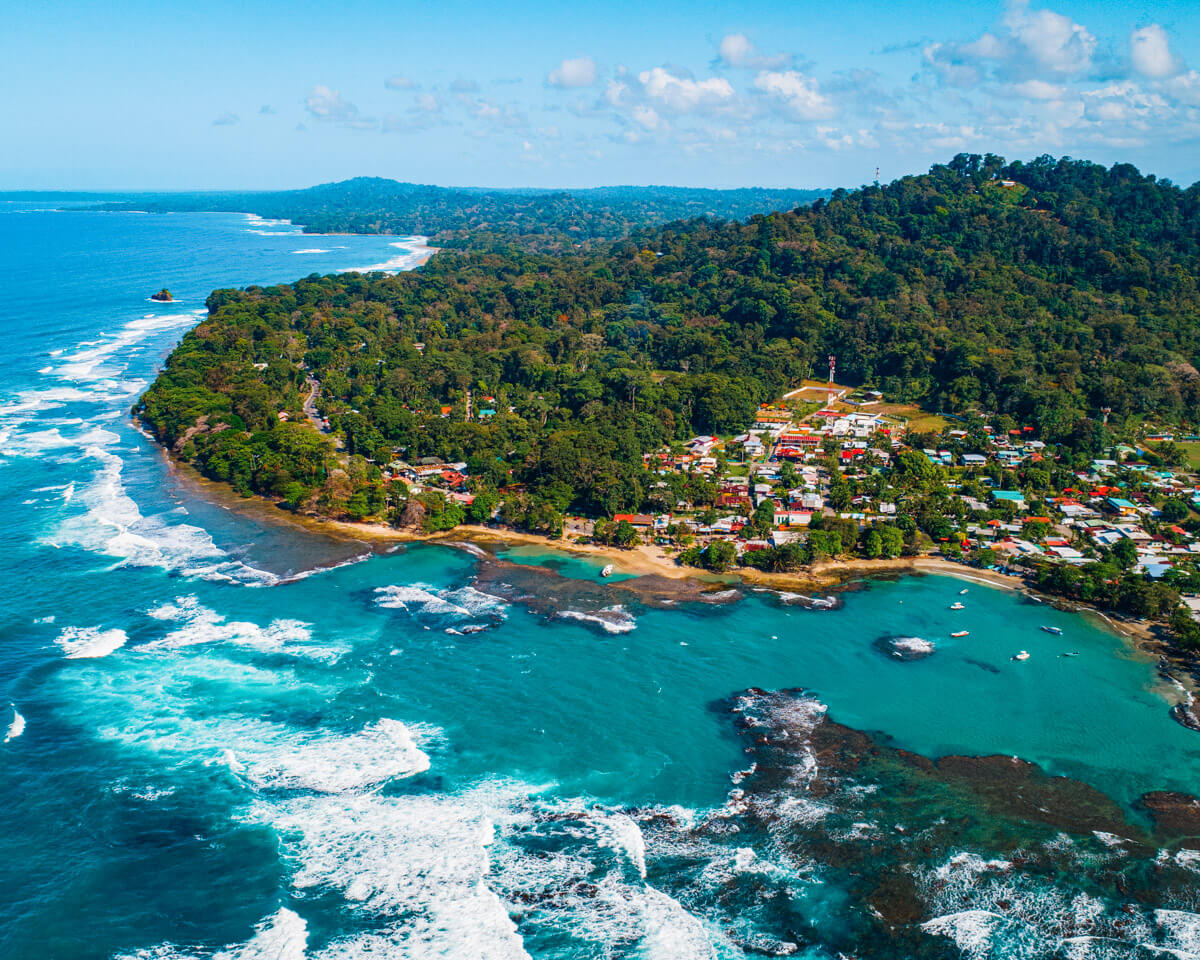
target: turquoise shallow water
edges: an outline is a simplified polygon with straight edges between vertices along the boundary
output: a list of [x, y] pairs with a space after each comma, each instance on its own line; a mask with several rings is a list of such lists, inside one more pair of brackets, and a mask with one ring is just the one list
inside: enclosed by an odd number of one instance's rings
[[[153, 216], [45, 212], [0, 205], [0, 260], [8, 265], [0, 332], [8, 362], [0, 398], [0, 542], [5, 588], [0, 597], [0, 762], [8, 788], [0, 798], [0, 955], [7, 957], [360, 957], [742, 957], [753, 930], [738, 878], [772, 876], [797, 917], [788, 935], [803, 955], [834, 957], [852, 894], [835, 872], [806, 865], [772, 835], [713, 838], [696, 824], [728, 816], [732, 774], [748, 762], [728, 712], [729, 698], [748, 687], [805, 689], [839, 721], [921, 754], [1014, 754], [1102, 790], [1128, 808], [1147, 790], [1200, 791], [1200, 738], [1171, 722], [1153, 663], [1089, 620], [1036, 605], [1011, 592], [934, 576], [873, 583], [845, 594], [842, 608], [816, 612], [755, 591], [728, 603], [649, 607], [616, 593], [600, 601], [574, 582], [597, 583], [597, 564], [517, 548], [481, 582], [479, 557], [431, 545], [374, 556], [199, 501], [128, 421], [127, 409], [213, 288], [385, 262], [401, 253], [385, 238], [299, 236], [290, 227], [223, 215]], [[1055, 956], [1064, 930], [1027, 921], [1020, 936], [988, 940], [987, 956]], [[877, 648], [884, 636], [920, 636], [936, 646], [931, 657], [906, 663]], [[182, 299], [165, 309], [144, 299], [165, 284]], [[929, 933], [926, 940], [953, 955], [976, 948]], [[1147, 928], [1157, 944], [1183, 948], [1183, 936]], [[1066, 880], [1041, 880], [1048, 905]], [[1159, 905], [1190, 916], [1196, 905], [1164, 900]], [[548, 560], [556, 576], [529, 581]], [[930, 898], [926, 917], [947, 907]]]

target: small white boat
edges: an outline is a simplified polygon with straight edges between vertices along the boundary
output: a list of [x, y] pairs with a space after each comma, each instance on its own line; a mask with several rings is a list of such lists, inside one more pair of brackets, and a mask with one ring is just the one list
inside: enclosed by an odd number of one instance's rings
[[968, 592], [968, 588], [965, 588], [960, 591], [960, 595], [964, 595]]
[[601, 571], [601, 576], [606, 578], [612, 575], [615, 569], [614, 565], [610, 563], [603, 567]]
[[954, 602], [948, 609], [955, 610], [960, 610], [965, 609], [965, 605], [961, 602]]
[[1064, 632], [1061, 628], [1054, 626], [1050, 626], [1042, 625], [1040, 629], [1048, 633], [1056, 635], [1060, 635]]
[[1030, 654], [1026, 651], [1022, 650], [1011, 659], [1021, 661], [1027, 660], [1030, 658]]
[[956, 638], [965, 637], [969, 635], [969, 631], [965, 630], [953, 632], [949, 636]]

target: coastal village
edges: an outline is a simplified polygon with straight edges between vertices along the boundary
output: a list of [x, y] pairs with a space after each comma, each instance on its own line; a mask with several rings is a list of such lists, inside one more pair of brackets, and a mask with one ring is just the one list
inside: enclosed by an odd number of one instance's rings
[[[1173, 583], [1195, 619], [1200, 623], [1200, 478], [1192, 467], [1165, 466], [1200, 449], [1200, 437], [1150, 432], [1141, 444], [1118, 444], [1085, 465], [1071, 467], [1029, 427], [1005, 417], [993, 420], [928, 414], [910, 405], [891, 403], [879, 392], [811, 382], [760, 408], [750, 429], [733, 436], [700, 436], [644, 456], [647, 467], [667, 494], [681, 475], [708, 491], [711, 503], [678, 499], [655, 513], [618, 513], [609, 518], [565, 517], [561, 535], [568, 541], [626, 546], [653, 545], [678, 562], [724, 571], [738, 565], [781, 570], [755, 561], [789, 546], [808, 563], [839, 554], [872, 559], [905, 556], [934, 556], [1020, 577], [1047, 565], [1076, 569], [1108, 557], [1148, 582]], [[427, 458], [411, 464], [399, 459], [387, 465], [384, 478], [406, 482], [410, 497], [435, 492], [467, 509], [475, 499], [467, 465]], [[927, 513], [930, 501], [940, 504], [941, 516], [917, 529], [912, 519], [917, 499]], [[837, 530], [841, 547], [815, 549], [816, 532]], [[475, 416], [494, 416], [493, 407], [480, 407]]]

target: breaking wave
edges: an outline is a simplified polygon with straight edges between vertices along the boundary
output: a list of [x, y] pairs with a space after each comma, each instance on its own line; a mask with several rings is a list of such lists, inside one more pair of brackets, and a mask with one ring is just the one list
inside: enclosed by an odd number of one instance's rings
[[120, 629], [103, 630], [98, 627], [68, 627], [61, 632], [56, 641], [67, 659], [84, 659], [105, 657], [126, 644], [128, 638], [125, 631]]
[[13, 716], [4, 738], [5, 743], [9, 742], [21, 736], [25, 729], [26, 724], [23, 716], [19, 713], [13, 704], [12, 709]]
[[589, 612], [574, 610], [561, 610], [555, 615], [559, 618], [578, 621], [599, 628], [606, 633], [613, 634], [625, 634], [636, 628], [637, 624], [636, 618], [623, 606], [618, 604]]
[[147, 613], [156, 620], [177, 622], [184, 625], [161, 638], [142, 645], [139, 650], [170, 650], [204, 644], [229, 643], [268, 653], [281, 653], [331, 662], [336, 661], [344, 652], [344, 648], [313, 644], [310, 625], [294, 619], [275, 619], [265, 627], [251, 622], [229, 621], [222, 615], [200, 604], [195, 596], [186, 596], [152, 609]]
[[375, 605], [385, 609], [406, 611], [425, 626], [451, 624], [450, 632], [473, 632], [506, 619], [508, 603], [504, 599], [469, 586], [453, 589], [441, 589], [425, 584], [383, 586], [375, 589]]

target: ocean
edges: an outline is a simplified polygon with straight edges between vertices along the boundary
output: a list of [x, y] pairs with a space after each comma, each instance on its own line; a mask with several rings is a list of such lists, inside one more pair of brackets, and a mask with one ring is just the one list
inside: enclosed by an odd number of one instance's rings
[[[497, 555], [444, 544], [387, 548], [323, 537], [212, 495], [173, 467], [129, 418], [131, 406], [217, 286], [281, 283], [310, 273], [410, 267], [419, 238], [303, 235], [292, 225], [235, 214], [96, 213], [0, 203], [0, 347], [6, 360], [0, 388], [0, 770], [0, 955], [11, 960], [99, 958], [340, 958], [1143, 957], [1200, 955], [1200, 859], [1186, 794], [1200, 794], [1200, 737], [1169, 719], [1176, 692], [1146, 657], [1091, 617], [1055, 610], [1014, 592], [935, 575], [863, 582], [825, 609], [803, 597], [718, 584], [707, 596], [676, 593], [669, 584], [601, 581], [598, 563], [524, 547]], [[176, 302], [148, 301], [164, 285]]]

